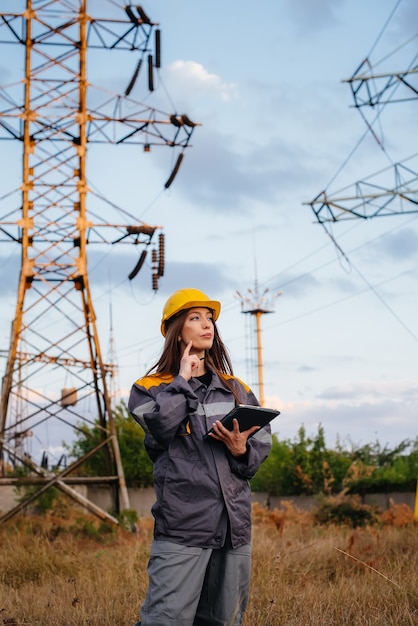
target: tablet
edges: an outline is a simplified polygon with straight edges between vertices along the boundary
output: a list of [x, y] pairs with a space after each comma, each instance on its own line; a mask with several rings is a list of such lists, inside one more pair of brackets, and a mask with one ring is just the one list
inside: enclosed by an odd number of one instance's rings
[[[241, 404], [234, 407], [224, 418], [220, 420], [224, 427], [229, 430], [233, 430], [233, 419], [237, 419], [239, 424], [239, 428], [241, 432], [247, 430], [253, 426], [258, 426], [263, 427], [273, 420], [276, 416], [280, 415], [280, 411], [273, 409], [250, 405], [241, 405]], [[202, 438], [207, 439], [213, 431], [212, 427]]]

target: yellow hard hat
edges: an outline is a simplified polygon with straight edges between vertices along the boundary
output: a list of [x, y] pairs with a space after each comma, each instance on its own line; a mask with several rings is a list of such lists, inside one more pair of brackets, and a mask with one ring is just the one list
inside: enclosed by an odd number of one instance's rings
[[215, 321], [219, 317], [221, 306], [219, 301], [210, 300], [208, 296], [199, 290], [191, 288], [185, 288], [175, 292], [169, 297], [164, 306], [161, 324], [161, 332], [164, 337], [166, 334], [166, 322], [180, 311], [197, 307], [203, 307], [211, 309], [213, 312], [213, 318]]

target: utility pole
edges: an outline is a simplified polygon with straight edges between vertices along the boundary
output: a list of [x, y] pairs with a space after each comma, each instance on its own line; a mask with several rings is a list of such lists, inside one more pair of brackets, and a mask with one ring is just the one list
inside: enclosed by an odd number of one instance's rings
[[[113, 366], [103, 361], [89, 278], [87, 250], [96, 244], [132, 244], [142, 249], [139, 260], [128, 277], [131, 281], [142, 267], [148, 249], [152, 250], [152, 288], [156, 290], [164, 269], [164, 236], [160, 227], [146, 224], [92, 191], [87, 175], [87, 153], [91, 144], [141, 144], [145, 153], [158, 146], [169, 147], [178, 157], [164, 187], [169, 188], [177, 173], [196, 125], [185, 115], [167, 114], [133, 99], [130, 94], [142, 75], [141, 66], [146, 67], [147, 97], [154, 91], [154, 76], [160, 68], [160, 30], [140, 5], [126, 6], [115, 17], [115, 5], [96, 4], [102, 10], [109, 9], [110, 15], [95, 17], [88, 13], [87, 0], [9, 0], [10, 11], [0, 12], [0, 47], [2, 58], [16, 59], [16, 46], [22, 53], [23, 76], [0, 88], [0, 141], [18, 141], [22, 148], [22, 183], [16, 190], [0, 192], [0, 241], [18, 244], [22, 252], [16, 304], [2, 385], [0, 411], [0, 484], [41, 484], [39, 490], [0, 518], [0, 522], [10, 518], [51, 486], [55, 486], [100, 518], [117, 522], [116, 518], [80, 495], [71, 485], [89, 482], [110, 485], [114, 512], [130, 507], [112, 409], [108, 381]], [[90, 50], [106, 50], [116, 54], [129, 53], [137, 64], [124, 95], [113, 94], [106, 88], [95, 87], [89, 79], [88, 64]], [[100, 433], [100, 441], [79, 460], [64, 468], [58, 463], [51, 466], [48, 457], [47, 434], [57, 430], [65, 442], [71, 442], [74, 431], [85, 432], [86, 428]], [[104, 455], [105, 475], [85, 477], [82, 464], [98, 452]], [[30, 439], [43, 445], [43, 463], [22, 451], [22, 442]], [[26, 475], [19, 479], [6, 476], [9, 467], [25, 468]]]
[[256, 279], [254, 290], [248, 288], [248, 295], [242, 295], [238, 290], [236, 293], [241, 302], [242, 313], [251, 315], [255, 321], [256, 346], [257, 356], [258, 392], [259, 400], [261, 407], [265, 406], [264, 390], [263, 369], [262, 341], [261, 328], [261, 319], [262, 315], [274, 312], [273, 305], [278, 296], [282, 295], [282, 292], [270, 295], [267, 287], [260, 295]]

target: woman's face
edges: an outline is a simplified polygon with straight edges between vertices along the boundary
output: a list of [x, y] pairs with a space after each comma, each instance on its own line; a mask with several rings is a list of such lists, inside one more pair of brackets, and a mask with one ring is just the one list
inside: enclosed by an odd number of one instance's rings
[[206, 308], [193, 308], [188, 310], [186, 315], [180, 335], [181, 341], [185, 348], [191, 340], [192, 344], [191, 353], [201, 353], [211, 348], [214, 340], [214, 330], [213, 315], [211, 310]]

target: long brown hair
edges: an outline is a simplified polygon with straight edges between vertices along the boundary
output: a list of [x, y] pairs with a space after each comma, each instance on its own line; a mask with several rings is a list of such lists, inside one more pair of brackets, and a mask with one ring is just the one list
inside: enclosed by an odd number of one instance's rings
[[[185, 319], [190, 309], [187, 309], [180, 312], [167, 321], [165, 341], [162, 353], [156, 364], [147, 371], [146, 376], [153, 372], [165, 375], [169, 374], [176, 376], [179, 371], [182, 354], [181, 343], [177, 340], [181, 333]], [[227, 349], [221, 338], [215, 322], [213, 319], [214, 334], [214, 338], [212, 346], [205, 354], [206, 363], [210, 369], [214, 370], [218, 375], [223, 383], [233, 394], [237, 403], [241, 402], [237, 392], [229, 377], [234, 377], [232, 365]]]

